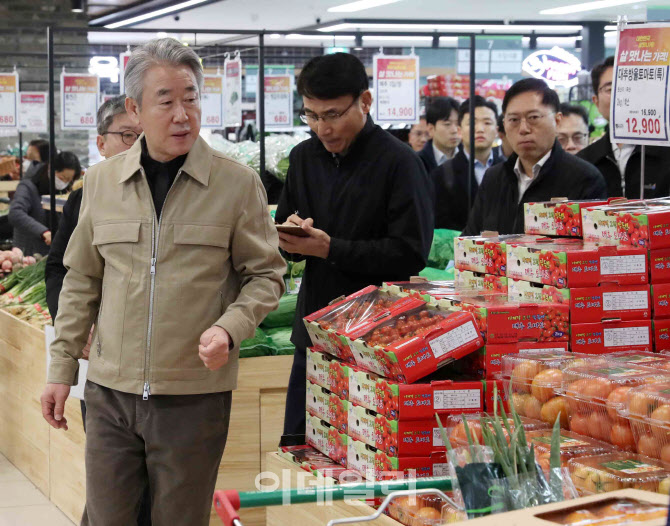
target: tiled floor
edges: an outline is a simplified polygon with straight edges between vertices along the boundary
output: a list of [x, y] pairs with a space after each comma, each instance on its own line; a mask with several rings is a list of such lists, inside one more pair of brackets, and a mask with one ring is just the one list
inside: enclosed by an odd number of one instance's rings
[[54, 505], [17, 469], [5, 458], [5, 457], [0, 454], [0, 526], [73, 526], [72, 522]]

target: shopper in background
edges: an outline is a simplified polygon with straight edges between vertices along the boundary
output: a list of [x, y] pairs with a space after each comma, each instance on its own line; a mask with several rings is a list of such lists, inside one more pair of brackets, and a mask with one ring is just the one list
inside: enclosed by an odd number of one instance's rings
[[575, 155], [588, 145], [589, 135], [589, 129], [588, 114], [586, 108], [580, 105], [563, 103], [559, 106], [562, 117], [557, 129], [558, 135], [558, 141], [566, 152]]
[[501, 113], [498, 118], [497, 123], [498, 136], [500, 140], [500, 146], [502, 153], [505, 158], [508, 158], [514, 153], [509, 141], [505, 132], [504, 123], [504, 117]]
[[[26, 254], [47, 254], [52, 241], [51, 232], [47, 224], [47, 214], [42, 205], [42, 195], [50, 194], [49, 175], [49, 163], [41, 163], [36, 173], [30, 178], [22, 178], [10, 203], [9, 221], [13, 228], [13, 245], [19, 248]], [[56, 192], [60, 194], [65, 193], [71, 188], [72, 183], [81, 176], [81, 167], [77, 156], [70, 152], [62, 152], [57, 154], [54, 163]]]
[[36, 139], [29, 142], [29, 143], [24, 160], [23, 169], [23, 178], [32, 178], [41, 164], [49, 162], [49, 141], [42, 139]]
[[[626, 197], [630, 199], [640, 198], [641, 159], [641, 147], [637, 145], [611, 143], [609, 125], [608, 124], [602, 137], [579, 152], [578, 156], [596, 166], [604, 177], [607, 184], [608, 197]], [[645, 146], [645, 173], [644, 198], [664, 197], [670, 195], [670, 148], [655, 146]], [[602, 116], [609, 122], [613, 85], [614, 57], [610, 56], [601, 64], [594, 67], [591, 73], [594, 94], [593, 100]]]
[[277, 209], [276, 220], [281, 223], [300, 226], [309, 237], [301, 237], [280, 233], [280, 246], [289, 259], [307, 261], [299, 294], [291, 342], [296, 346], [286, 405], [283, 444], [304, 443], [305, 423], [305, 407], [306, 349], [311, 343], [303, 322], [303, 317], [324, 307], [335, 298], [352, 293], [370, 284], [380, 285], [384, 281], [407, 280], [425, 267], [433, 236], [433, 204], [428, 177], [420, 161], [412, 151], [374, 123], [369, 114], [372, 100], [365, 68], [358, 58], [350, 54], [336, 53], [314, 58], [304, 65], [296, 86], [304, 104], [301, 119], [310, 126], [314, 136], [292, 149], [286, 184]]
[[485, 230], [497, 231], [501, 234], [522, 233], [524, 229], [523, 208], [524, 202], [547, 201], [554, 197], [566, 197], [571, 200], [596, 199], [606, 197], [606, 186], [603, 178], [593, 166], [565, 152], [557, 140], [557, 128], [561, 120], [558, 95], [542, 80], [529, 78], [518, 81], [507, 92], [503, 101], [504, 124], [507, 136], [515, 153], [505, 162], [492, 167], [487, 172], [478, 193], [465, 230], [464, 235], [476, 235]]
[[438, 97], [430, 100], [427, 105], [426, 112], [427, 127], [430, 138], [418, 154], [422, 161], [428, 173], [446, 161], [454, 157], [458, 146], [461, 141], [458, 125], [458, 112], [459, 106], [457, 101], [450, 97]]
[[[64, 206], [57, 233], [54, 237], [47, 259], [45, 273], [47, 300], [50, 315], [56, 320], [58, 310], [58, 300], [67, 270], [63, 263], [64, 254], [73, 232], [78, 222], [82, 199], [83, 189], [79, 188], [70, 194]], [[101, 155], [105, 158], [109, 158], [121, 152], [129, 149], [135, 142], [142, 131], [141, 127], [133, 123], [125, 109], [125, 93], [103, 103], [97, 111], [97, 135], [96, 144]], [[150, 495], [147, 488], [140, 503], [137, 524], [141, 526], [151, 526], [151, 512]], [[82, 358], [88, 360], [93, 332], [93, 327], [89, 333], [88, 341], [82, 351]], [[82, 413], [82, 419], [85, 429], [86, 421], [86, 408], [84, 400], [80, 402]]]
[[418, 124], [411, 125], [408, 141], [410, 145], [415, 152], [420, 152], [424, 147], [430, 138], [426, 118], [422, 116]]
[[139, 504], [146, 487], [150, 487], [152, 523], [159, 525], [208, 526], [213, 492], [228, 432], [232, 390], [236, 387], [239, 345], [276, 306], [283, 291], [284, 263], [278, 251], [276, 231], [268, 214], [264, 191], [256, 172], [211, 149], [199, 135], [203, 70], [197, 53], [173, 38], [155, 39], [134, 50], [125, 70], [126, 108], [133, 122], [145, 131], [130, 149], [88, 169], [79, 222], [69, 242], [64, 261], [68, 270], [63, 283], [47, 382], [41, 399], [44, 418], [56, 429], [68, 429], [63, 407], [77, 376], [78, 364], [94, 318], [98, 315], [86, 381], [86, 508], [82, 522], [83, 526], [126, 525], [136, 523]]
[[[470, 129], [469, 98], [459, 107], [458, 121], [463, 141], [454, 158], [437, 167], [430, 175], [435, 188], [435, 228], [443, 228], [461, 231], [466, 225], [469, 212], [468, 199], [469, 162], [470, 146]], [[475, 115], [474, 121], [475, 131], [475, 156], [474, 175], [470, 183], [470, 203], [474, 203], [478, 189], [488, 168], [504, 159], [499, 156], [498, 149], [492, 147], [497, 134], [497, 108], [495, 104], [478, 95], [474, 97]]]

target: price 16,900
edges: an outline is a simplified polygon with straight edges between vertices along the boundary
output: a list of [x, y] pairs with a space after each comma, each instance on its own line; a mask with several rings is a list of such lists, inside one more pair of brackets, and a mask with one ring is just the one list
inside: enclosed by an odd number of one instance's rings
[[627, 129], [628, 133], [637, 134], [655, 134], [657, 135], [661, 133], [661, 123], [659, 118], [642, 118], [638, 120], [637, 118], [627, 118], [626, 121]]

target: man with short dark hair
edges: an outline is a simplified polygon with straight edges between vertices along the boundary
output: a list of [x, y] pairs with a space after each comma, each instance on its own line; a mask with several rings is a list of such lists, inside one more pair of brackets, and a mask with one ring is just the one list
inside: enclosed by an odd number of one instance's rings
[[289, 259], [307, 261], [299, 294], [292, 337], [296, 349], [287, 396], [283, 444], [304, 443], [305, 423], [306, 349], [311, 343], [303, 322], [303, 317], [324, 307], [335, 298], [352, 293], [368, 285], [407, 279], [425, 267], [433, 235], [433, 205], [428, 177], [419, 159], [407, 146], [375, 124], [369, 114], [372, 100], [365, 68], [358, 58], [350, 54], [336, 53], [313, 58], [303, 68], [297, 83], [297, 89], [303, 100], [301, 119], [311, 128], [313, 136], [292, 149], [286, 182], [276, 213], [276, 222], [300, 226], [308, 237], [279, 233], [280, 247]]
[[430, 137], [427, 122], [425, 116], [421, 116], [419, 123], [412, 125], [409, 131], [408, 140], [409, 144], [415, 152], [420, 152], [428, 141]]
[[524, 229], [524, 203], [535, 201], [547, 201], [554, 197], [566, 197], [571, 200], [602, 199], [606, 194], [605, 182], [599, 172], [592, 166], [573, 156], [566, 154], [557, 141], [557, 127], [561, 120], [558, 95], [542, 80], [531, 78], [518, 81], [507, 91], [502, 105], [506, 134], [515, 153], [505, 162], [488, 169], [480, 188], [463, 235], [477, 235], [486, 230], [496, 231], [502, 234], [522, 233]]
[[[443, 228], [461, 231], [465, 227], [470, 209], [468, 205], [468, 191], [470, 143], [470, 127], [472, 123], [468, 99], [459, 107], [458, 121], [463, 141], [454, 158], [437, 167], [430, 175], [435, 188], [435, 228]], [[478, 95], [474, 97], [475, 116], [474, 120], [475, 132], [475, 166], [474, 175], [470, 183], [470, 204], [474, 203], [478, 189], [488, 168], [505, 159], [499, 155], [497, 148], [493, 148], [493, 143], [496, 137], [497, 108], [495, 104]]]
[[[657, 146], [645, 146], [645, 174], [644, 195], [640, 196], [641, 162], [641, 146], [632, 144], [619, 144], [611, 142], [609, 124], [608, 124], [602, 137], [579, 152], [578, 156], [592, 164], [602, 173], [607, 185], [608, 197], [626, 197], [630, 199], [663, 197], [670, 194], [670, 148]], [[604, 118], [609, 122], [612, 97], [614, 66], [614, 57], [610, 56], [601, 64], [594, 67], [591, 74], [594, 94], [593, 101]]]
[[428, 101], [426, 109], [426, 119], [428, 132], [430, 139], [418, 154], [422, 161], [428, 173], [448, 160], [453, 158], [461, 141], [458, 125], [458, 112], [459, 106], [457, 101], [450, 97], [437, 97]]
[[588, 145], [589, 133], [589, 123], [587, 110], [582, 105], [562, 103], [560, 106], [560, 111], [562, 115], [561, 121], [557, 128], [559, 142], [566, 152], [575, 155]]
[[497, 125], [498, 136], [501, 142], [500, 146], [502, 153], [505, 158], [508, 158], [514, 153], [512, 148], [507, 137], [504, 126], [504, 117], [502, 114], [498, 116]]

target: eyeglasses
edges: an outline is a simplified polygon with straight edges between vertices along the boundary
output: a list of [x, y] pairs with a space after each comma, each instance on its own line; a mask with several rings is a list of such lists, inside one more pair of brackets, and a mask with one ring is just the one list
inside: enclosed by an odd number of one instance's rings
[[566, 147], [571, 139], [574, 144], [579, 145], [585, 145], [588, 141], [588, 134], [580, 133], [576, 133], [571, 136], [564, 135], [560, 134], [558, 136], [558, 140], [562, 147]]
[[534, 127], [540, 124], [541, 120], [550, 115], [554, 113], [552, 112], [545, 114], [535, 113], [531, 113], [524, 116], [513, 115], [505, 116], [504, 120], [506, 129], [515, 129], [519, 127], [522, 121], [525, 121], [529, 127]]
[[346, 114], [353, 106], [358, 99], [360, 95], [355, 97], [349, 106], [341, 112], [330, 111], [323, 114], [324, 115], [319, 115], [313, 112], [306, 112], [304, 108], [301, 110], [300, 119], [304, 124], [317, 124], [319, 120], [325, 123], [331, 123], [337, 120]]
[[601, 93], [601, 92], [608, 95], [611, 95], [612, 89], [612, 83], [610, 82], [611, 83], [607, 83], [599, 88], [597, 93]]
[[131, 146], [135, 143], [139, 136], [140, 135], [136, 133], [131, 131], [117, 132], [113, 132], [109, 131], [102, 134], [103, 135], [111, 134], [120, 135], [123, 143], [129, 146]]

